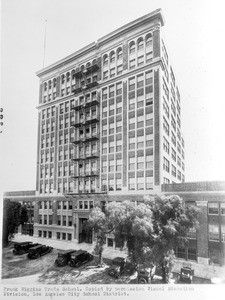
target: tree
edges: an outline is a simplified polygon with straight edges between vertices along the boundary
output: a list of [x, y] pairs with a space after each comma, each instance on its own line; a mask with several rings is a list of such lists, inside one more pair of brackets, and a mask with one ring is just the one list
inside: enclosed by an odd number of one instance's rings
[[106, 241], [106, 237], [109, 232], [108, 228], [108, 224], [106, 214], [102, 211], [100, 207], [95, 207], [90, 214], [88, 220], [86, 224], [86, 230], [90, 230], [90, 228], [93, 229], [97, 239], [96, 240], [96, 244], [94, 250], [95, 254], [99, 256], [99, 265], [101, 268], [104, 264], [102, 255]]
[[2, 233], [3, 245], [4, 247], [8, 245], [8, 242], [15, 232], [16, 228], [21, 224], [23, 224], [28, 221], [28, 216], [27, 211], [25, 206], [22, 206], [19, 202], [15, 202], [8, 200], [10, 199], [5, 199], [3, 205], [3, 235]]
[[128, 256], [133, 263], [145, 265], [146, 267], [150, 267], [150, 263], [148, 259], [146, 259], [146, 246], [150, 244], [153, 239], [152, 213], [150, 208], [144, 202], [135, 207], [134, 203], [129, 201], [125, 201], [123, 202], [112, 202], [106, 206], [106, 211], [109, 215], [108, 219], [109, 219], [110, 226], [113, 230], [116, 242], [121, 243], [121, 248], [126, 244]]
[[156, 264], [161, 266], [163, 281], [168, 282], [170, 273], [171, 273], [174, 258], [175, 258], [173, 249], [177, 246], [181, 245], [182, 247], [188, 243], [188, 235], [191, 228], [196, 228], [198, 225], [197, 217], [198, 215], [198, 209], [193, 206], [185, 205], [185, 203], [179, 196], [173, 195], [171, 196], [166, 196], [151, 198], [145, 198], [146, 205], [150, 207], [152, 212], [152, 218], [154, 234], [154, 239], [151, 243], [150, 247], [149, 254], [151, 258]]

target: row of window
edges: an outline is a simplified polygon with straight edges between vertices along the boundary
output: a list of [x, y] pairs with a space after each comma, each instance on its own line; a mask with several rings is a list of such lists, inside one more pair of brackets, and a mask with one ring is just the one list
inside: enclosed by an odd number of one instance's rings
[[[171, 174], [175, 177], [177, 177], [180, 181], [182, 178], [182, 176], [181, 171], [177, 170], [175, 166], [171, 163]], [[170, 173], [170, 161], [164, 157], [163, 158], [163, 170], [164, 170], [169, 173]]]
[[[72, 210], [72, 201], [57, 201], [57, 209], [62, 209], [66, 210], [67, 209]], [[39, 209], [52, 209], [53, 207], [53, 201], [39, 201]]]
[[[146, 177], [128, 178], [128, 190], [152, 190], [153, 188], [153, 184], [152, 180], [153, 180], [151, 176]], [[102, 190], [117, 191], [123, 190], [122, 189], [122, 180], [121, 178], [115, 179], [110, 179], [112, 178], [108, 179], [102, 179], [102, 183], [101, 181], [102, 186]]]
[[[58, 240], [63, 239], [61, 240], [66, 240], [71, 241], [72, 239], [72, 234], [70, 233], [56, 232], [56, 237]], [[51, 239], [52, 237], [52, 231], [46, 231], [38, 230], [38, 237], [49, 238]]]

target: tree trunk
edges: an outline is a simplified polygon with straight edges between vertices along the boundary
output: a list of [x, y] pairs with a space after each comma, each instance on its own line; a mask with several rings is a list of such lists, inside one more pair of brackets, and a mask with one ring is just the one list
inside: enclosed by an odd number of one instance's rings
[[168, 269], [164, 262], [163, 261], [161, 265], [162, 273], [162, 279], [164, 283], [168, 283], [169, 279]]
[[103, 251], [99, 251], [99, 263], [100, 267], [103, 267], [104, 265], [103, 256], [102, 255]]

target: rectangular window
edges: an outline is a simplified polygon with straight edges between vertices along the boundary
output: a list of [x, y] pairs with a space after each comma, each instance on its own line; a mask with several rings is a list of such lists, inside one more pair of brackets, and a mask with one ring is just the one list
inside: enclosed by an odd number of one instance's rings
[[135, 129], [135, 121], [136, 123], [135, 118], [134, 116], [133, 118], [129, 119], [129, 130], [131, 130]]
[[110, 71], [110, 78], [115, 77], [115, 68], [111, 68]]
[[115, 163], [114, 160], [110, 160], [109, 163], [109, 172], [114, 172], [114, 167]]
[[130, 79], [129, 80], [129, 91], [131, 91], [135, 89], [135, 77], [134, 77]]
[[58, 232], [56, 234], [58, 240], [60, 240], [61, 236], [61, 234], [62, 233]]
[[113, 239], [112, 238], [108, 238], [107, 241], [108, 248], [109, 247], [113, 247]]
[[118, 83], [116, 85], [116, 94], [117, 96], [121, 94], [122, 94], [122, 82]]
[[225, 225], [223, 224], [221, 224], [221, 242], [225, 242]]
[[167, 172], [169, 172], [170, 171], [169, 162], [164, 156], [163, 161], [163, 169]]
[[137, 149], [144, 148], [144, 136], [138, 136], [137, 139]]
[[102, 89], [102, 97], [103, 101], [105, 99], [107, 99], [108, 95], [107, 97], [108, 92], [107, 94], [107, 88], [103, 88], [105, 89]]
[[177, 250], [177, 257], [180, 258], [185, 259], [186, 257], [185, 252], [185, 248], [182, 248], [178, 247]]
[[129, 160], [129, 170], [135, 170], [135, 157], [130, 157]]
[[188, 254], [187, 252], [188, 258], [187, 256], [188, 260], [192, 260], [196, 261], [197, 259], [197, 252], [195, 248], [188, 248]]
[[221, 215], [225, 215], [225, 203], [220, 203], [220, 211]]
[[118, 67], [117, 65], [117, 75], [121, 74], [123, 71], [123, 65], [119, 65]]
[[219, 213], [219, 203], [208, 203], [208, 213], [214, 215], [218, 215]]
[[142, 66], [144, 63], [144, 56], [140, 56], [139, 58], [138, 56], [137, 62], [138, 66]]
[[169, 125], [165, 118], [163, 118], [163, 128], [166, 134], [169, 136]]
[[[109, 191], [114, 191], [114, 179], [109, 179]], [[113, 160], [113, 162], [114, 162], [114, 161]]]
[[52, 215], [49, 215], [49, 225], [52, 225], [52, 217], [53, 219]]
[[129, 62], [129, 65], [130, 69], [134, 69], [136, 65], [135, 63], [135, 59], [131, 59]]
[[176, 153], [174, 149], [172, 147], [172, 154], [171, 155], [173, 160], [176, 162]]
[[64, 226], [68, 225], [66, 223], [66, 216], [63, 216], [63, 226]]
[[146, 137], [146, 147], [153, 147], [153, 142], [152, 135], [151, 134], [147, 134]]
[[168, 153], [169, 155], [169, 150], [170, 148], [169, 143], [165, 137], [163, 137], [163, 147], [164, 151]]
[[137, 157], [137, 169], [139, 170], [143, 170], [144, 168], [144, 156], [139, 156], [141, 157]]
[[137, 76], [137, 88], [140, 88], [144, 86], [144, 76], [145, 75], [141, 74]]
[[219, 241], [219, 225], [217, 224], [209, 224], [209, 240], [212, 241]]
[[68, 216], [68, 226], [72, 226], [72, 216]]
[[129, 190], [135, 190], [136, 180], [135, 178], [129, 178]]

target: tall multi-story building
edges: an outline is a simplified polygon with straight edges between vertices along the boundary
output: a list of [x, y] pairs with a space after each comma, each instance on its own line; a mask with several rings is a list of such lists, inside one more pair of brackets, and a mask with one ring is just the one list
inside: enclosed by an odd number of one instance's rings
[[[109, 200], [130, 198], [137, 199], [140, 195], [160, 192], [162, 183], [179, 183], [184, 181], [184, 141], [181, 131], [181, 103], [179, 90], [162, 35], [163, 18], [160, 8], [114, 31], [67, 57], [37, 72], [40, 79], [38, 137], [37, 172], [36, 193], [39, 197], [40, 201], [34, 224], [34, 234], [42, 236], [46, 225], [54, 226], [53, 237], [91, 242], [92, 238], [82, 234], [82, 224], [87, 219], [88, 213], [98, 200], [104, 206], [105, 198]], [[63, 225], [59, 231], [58, 225]]]

